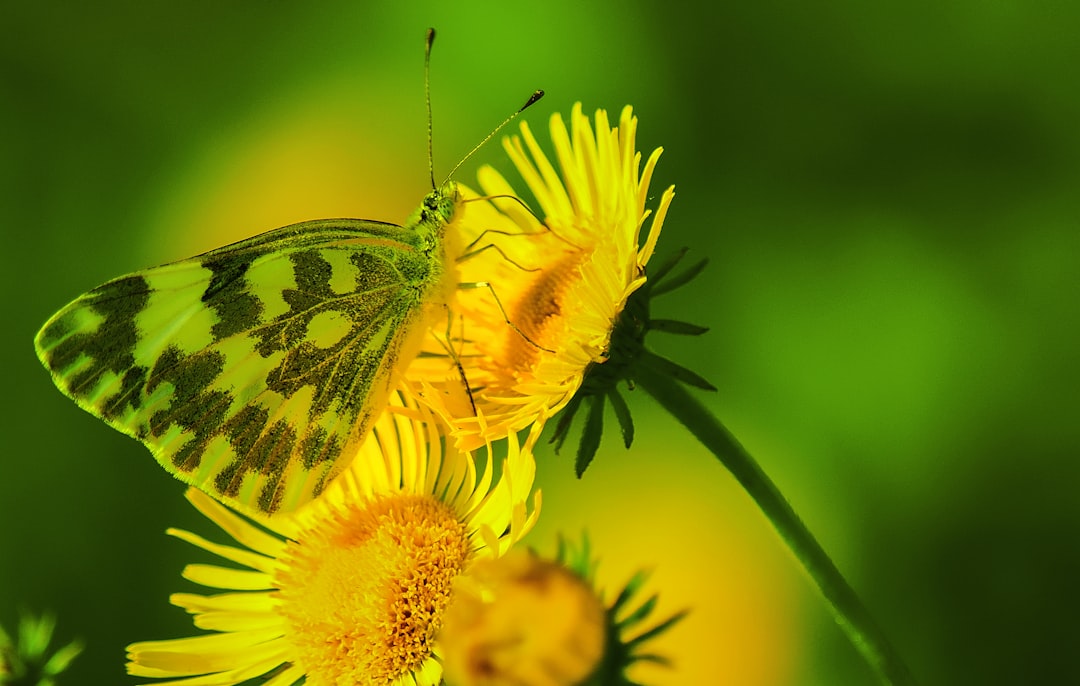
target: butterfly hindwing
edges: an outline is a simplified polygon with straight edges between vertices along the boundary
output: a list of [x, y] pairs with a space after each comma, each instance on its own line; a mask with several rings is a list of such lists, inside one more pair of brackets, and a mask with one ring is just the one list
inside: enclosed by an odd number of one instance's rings
[[233, 505], [265, 513], [292, 509], [315, 496], [346, 464], [384, 404], [400, 361], [410, 360], [428, 324], [422, 322], [443, 283], [442, 227], [452, 214], [457, 195], [434, 192], [405, 227], [361, 220], [321, 220], [284, 227], [197, 257], [117, 278], [79, 297], [52, 317], [36, 336], [38, 354], [60, 389], [91, 413], [146, 444], [167, 471]]

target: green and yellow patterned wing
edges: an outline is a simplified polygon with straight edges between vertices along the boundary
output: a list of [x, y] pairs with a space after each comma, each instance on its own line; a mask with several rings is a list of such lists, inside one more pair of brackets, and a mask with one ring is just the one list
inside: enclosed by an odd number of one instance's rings
[[444, 300], [447, 290], [443, 233], [458, 203], [457, 187], [452, 182], [430, 194], [405, 226], [346, 219], [313, 221], [280, 228], [197, 257], [119, 277], [83, 295], [55, 314], [36, 335], [35, 348], [59, 388], [86, 410], [144, 443], [170, 473], [223, 501], [252, 513], [291, 511], [314, 497], [346, 466], [383, 406], [398, 373], [416, 354], [433, 310]]

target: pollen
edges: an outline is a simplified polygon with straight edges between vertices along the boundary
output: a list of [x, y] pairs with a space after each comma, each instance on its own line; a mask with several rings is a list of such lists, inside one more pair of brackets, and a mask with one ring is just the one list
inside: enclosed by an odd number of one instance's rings
[[571, 309], [577, 309], [567, 297], [569, 291], [580, 279], [580, 266], [582, 261], [580, 253], [575, 252], [566, 255], [550, 266], [546, 266], [528, 289], [524, 291], [510, 315], [510, 321], [518, 330], [510, 328], [503, 334], [506, 338], [507, 364], [514, 369], [527, 369], [531, 367], [541, 349], [554, 349], [559, 347], [564, 327]]
[[299, 665], [305, 670], [309, 684], [387, 684], [419, 667], [431, 654], [431, 642], [441, 623], [442, 612], [448, 603], [454, 579], [462, 572], [472, 550], [466, 528], [448, 505], [429, 495], [399, 494], [341, 508], [332, 519], [297, 535], [280, 561], [276, 579], [280, 591], [278, 613], [285, 618]]

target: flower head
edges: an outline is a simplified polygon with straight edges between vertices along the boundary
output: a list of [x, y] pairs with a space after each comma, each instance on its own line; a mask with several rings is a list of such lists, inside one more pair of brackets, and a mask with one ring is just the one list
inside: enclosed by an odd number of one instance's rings
[[[478, 177], [484, 198], [464, 187], [465, 209], [452, 226], [467, 247], [457, 265], [464, 287], [455, 296], [451, 337], [461, 364], [460, 371], [420, 358], [406, 374], [414, 395], [451, 425], [460, 448], [469, 449], [530, 426], [538, 434], [547, 418], [566, 405], [581, 384], [588, 366], [606, 362], [612, 328], [629, 296], [645, 282], [645, 272], [674, 192], [670, 187], [662, 195], [655, 215], [641, 236], [652, 211], [646, 208], [651, 177], [661, 151], [655, 149], [641, 169], [641, 154], [635, 150], [636, 117], [625, 107], [617, 127], [611, 127], [603, 109], [595, 114], [595, 129], [577, 104], [571, 114], [569, 131], [559, 115], [552, 116], [550, 130], [560, 171], [555, 170], [525, 123], [521, 125], [521, 137], [512, 137], [503, 144], [539, 207], [534, 215], [513, 188], [495, 169], [484, 167]], [[472, 391], [463, 393], [462, 371]]]
[[439, 684], [442, 670], [434, 640], [455, 579], [480, 559], [501, 555], [532, 526], [538, 511], [538, 493], [531, 511], [526, 501], [532, 489], [534, 466], [528, 444], [522, 448], [511, 435], [500, 475], [495, 479], [491, 463], [478, 468], [472, 455], [444, 445], [431, 422], [420, 423], [407, 415], [421, 410], [397, 405], [398, 412], [385, 412], [349, 469], [316, 501], [293, 514], [268, 520], [265, 531], [194, 489], [186, 494], [193, 505], [230, 535], [240, 546], [215, 544], [187, 531], [170, 530], [171, 534], [243, 567], [239, 569], [210, 565], [188, 565], [183, 575], [191, 581], [226, 591], [218, 595], [174, 594], [170, 601], [195, 615], [194, 625], [217, 633], [188, 638], [129, 645], [129, 672], [140, 677], [177, 678], [174, 684], [236, 684], [264, 674], [271, 686], [295, 684]]
[[572, 686], [632, 686], [627, 670], [640, 661], [667, 663], [664, 658], [643, 651], [647, 642], [680, 621], [686, 613], [678, 613], [644, 630], [658, 597], [640, 601], [635, 597], [647, 576], [640, 572], [609, 602], [594, 581], [596, 564], [585, 538], [580, 549], [563, 543], [555, 560], [545, 560], [532, 553], [520, 550], [502, 558], [487, 560], [457, 580], [454, 598], [444, 617], [441, 638], [447, 683], [457, 686], [504, 686], [519, 685]]
[[547, 684], [551, 686], [572, 686], [580, 683], [597, 669], [604, 652], [606, 625], [605, 608], [588, 583], [570, 570], [554, 562], [541, 559], [531, 552], [519, 549], [498, 560], [487, 560], [477, 565], [470, 574], [459, 578], [453, 600], [444, 616], [442, 648], [447, 682], [456, 686], [498, 686], [513, 684]]

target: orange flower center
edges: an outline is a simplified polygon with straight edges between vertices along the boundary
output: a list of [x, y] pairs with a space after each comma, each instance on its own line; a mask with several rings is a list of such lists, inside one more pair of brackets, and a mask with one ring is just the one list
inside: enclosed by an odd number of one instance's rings
[[505, 334], [506, 361], [511, 368], [518, 370], [530, 369], [541, 348], [558, 349], [563, 328], [561, 324], [572, 314], [566, 311], [567, 304], [564, 296], [569, 288], [580, 279], [579, 269], [581, 262], [581, 253], [575, 252], [566, 255], [550, 266], [545, 266], [542, 272], [519, 298], [510, 316], [510, 320], [519, 330], [508, 329]]
[[431, 640], [440, 626], [442, 612], [449, 600], [452, 582], [462, 571], [472, 548], [465, 528], [450, 507], [431, 496], [397, 495], [341, 508], [298, 535], [296, 541], [290, 542], [275, 576], [280, 599], [278, 610], [289, 626], [288, 635], [309, 684], [386, 684], [418, 667], [431, 656]]

